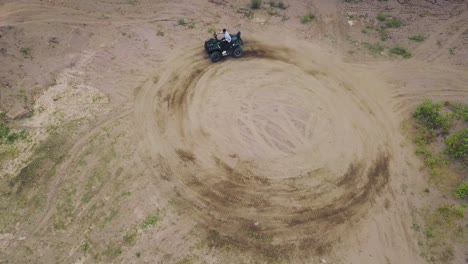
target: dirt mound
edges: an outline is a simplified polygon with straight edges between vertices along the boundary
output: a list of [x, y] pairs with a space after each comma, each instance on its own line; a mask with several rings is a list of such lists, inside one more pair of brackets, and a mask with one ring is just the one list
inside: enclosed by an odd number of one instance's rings
[[167, 180], [175, 183], [174, 190], [181, 199], [188, 201], [198, 219], [222, 239], [274, 253], [271, 247], [265, 247], [265, 241], [272, 247], [280, 245], [282, 250], [300, 248], [323, 250], [331, 240], [335, 239], [352, 217], [359, 217], [368, 205], [368, 201], [388, 182], [390, 156], [386, 149], [385, 128], [372, 126], [379, 117], [379, 108], [371, 108], [372, 103], [359, 93], [349, 69], [338, 67], [318, 50], [298, 44], [295, 50], [281, 44], [268, 45], [260, 40], [249, 41], [245, 58], [238, 60], [230, 58], [221, 63], [213, 64], [197, 49], [191, 50], [181, 57], [170, 59], [164, 66], [165, 72], [160, 75], [157, 81], [152, 80], [146, 84], [138, 95], [136, 106], [139, 128], [148, 142], [147, 146], [154, 159], [163, 160]]

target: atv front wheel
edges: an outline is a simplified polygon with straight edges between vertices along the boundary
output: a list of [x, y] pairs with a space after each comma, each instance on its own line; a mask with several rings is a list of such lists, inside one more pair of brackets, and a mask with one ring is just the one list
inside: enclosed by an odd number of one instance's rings
[[237, 47], [233, 52], [233, 57], [238, 58], [242, 56], [243, 55], [243, 51], [241, 47]]
[[218, 51], [214, 51], [210, 56], [211, 61], [214, 62], [218, 62], [221, 58], [222, 57], [220, 52]]

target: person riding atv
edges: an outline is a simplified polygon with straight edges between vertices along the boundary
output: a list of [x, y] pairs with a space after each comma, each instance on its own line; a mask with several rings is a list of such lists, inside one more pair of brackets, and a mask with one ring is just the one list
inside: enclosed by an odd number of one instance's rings
[[222, 33], [224, 38], [220, 40], [217, 37], [218, 33], [213, 33], [213, 37], [205, 41], [205, 50], [209, 55], [212, 62], [218, 62], [222, 57], [227, 56], [232, 56], [236, 58], [241, 57], [243, 54], [242, 45], [243, 47], [243, 42], [241, 38], [241, 32], [239, 32], [235, 35], [231, 35], [224, 29]]
[[231, 42], [231, 38], [232, 39], [230, 35], [227, 31], [228, 30], [224, 29], [218, 34], [222, 34], [223, 36], [223, 37], [220, 44], [222, 49], [222, 53], [224, 56], [227, 52], [226, 51]]

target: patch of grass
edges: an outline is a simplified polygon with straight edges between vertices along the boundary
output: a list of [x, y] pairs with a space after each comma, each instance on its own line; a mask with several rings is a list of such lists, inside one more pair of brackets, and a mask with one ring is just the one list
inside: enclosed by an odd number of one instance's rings
[[186, 19], [180, 18], [182, 19], [179, 19], [177, 23], [179, 23], [177, 24], [183, 26], [187, 24], [188, 23], [184, 20]]
[[270, 16], [278, 16], [280, 15], [277, 11], [272, 8], [269, 8], [267, 12]]
[[468, 198], [468, 182], [464, 182], [466, 183], [463, 183], [458, 186], [456, 191], [455, 194], [456, 197], [462, 199]]
[[10, 128], [5, 124], [0, 122], [0, 140], [2, 139], [6, 139], [10, 133]]
[[251, 0], [250, 5], [251, 8], [253, 9], [257, 9], [261, 8], [262, 2], [261, 0]]
[[270, 7], [282, 9], [284, 10], [288, 8], [288, 6], [282, 1], [270, 1], [269, 3]]
[[455, 55], [455, 48], [449, 48], [449, 54], [451, 55]]
[[442, 206], [437, 209], [439, 214], [446, 220], [450, 222], [457, 218], [463, 218], [464, 216], [464, 208], [462, 207], [456, 207], [452, 204], [453, 205], [446, 205]]
[[408, 38], [410, 39], [410, 40], [418, 42], [423, 42], [426, 38], [427, 37], [421, 34], [417, 34], [415, 35], [414, 35]]
[[105, 256], [112, 258], [114, 258], [122, 254], [123, 252], [122, 248], [120, 246], [118, 247], [108, 247], [102, 254]]
[[20, 47], [20, 52], [22, 53], [24, 57], [28, 57], [31, 56], [31, 48], [27, 47], [22, 47], [21, 49]]
[[194, 29], [195, 28], [195, 24], [194, 23], [190, 23], [192, 24], [189, 24], [188, 28], [190, 29]]
[[211, 34], [217, 33], [215, 32], [217, 31], [213, 28], [208, 28], [207, 32]]
[[430, 227], [425, 230], [425, 234], [426, 238], [429, 238], [427, 239], [435, 237], [435, 233], [433, 228], [431, 227]]
[[124, 242], [128, 244], [134, 244], [138, 235], [138, 229], [134, 228], [126, 232], [125, 236], [123, 238]]
[[402, 23], [400, 19], [396, 18], [393, 17], [391, 18], [387, 20], [386, 20], [385, 24], [387, 28], [397, 28], [401, 27]]
[[375, 29], [378, 33], [381, 41], [385, 41], [389, 39], [390, 37], [388, 30], [384, 27], [382, 26], [378, 26], [380, 27], [376, 27]]
[[381, 54], [379, 53], [383, 52], [384, 48], [380, 43], [371, 44], [369, 43], [363, 42], [362, 45], [368, 49], [370, 51], [375, 54]]
[[28, 136], [28, 134], [26, 130], [22, 129], [17, 132], [12, 132], [11, 128], [8, 125], [4, 116], [0, 116], [0, 144], [6, 143], [8, 144], [12, 144], [16, 142], [17, 141], [26, 139]]
[[316, 18], [315, 14], [311, 13], [309, 13], [305, 15], [300, 18], [300, 20], [302, 24], [306, 24], [312, 21]]
[[90, 246], [86, 241], [81, 247], [82, 251], [87, 252], [90, 250]]
[[432, 137], [428, 137], [421, 134], [415, 137], [415, 142], [417, 146], [416, 153], [422, 155], [424, 158], [424, 162], [431, 170], [431, 174], [434, 176], [440, 175], [439, 174], [441, 166], [445, 165], [447, 163], [446, 162], [442, 154], [436, 155], [429, 149], [427, 145], [428, 141], [432, 139]]
[[33, 153], [33, 159], [27, 166], [22, 169], [19, 174], [10, 181], [9, 184], [12, 189], [16, 189], [16, 193], [19, 193], [27, 187], [32, 186], [40, 180], [44, 180], [48, 179], [54, 175], [57, 164], [62, 161], [68, 146], [65, 141], [71, 136], [60, 133], [52, 132], [47, 139], [36, 148]]
[[148, 228], [149, 227], [153, 226], [157, 223], [158, 219], [158, 215], [149, 215], [146, 219], [141, 225], [141, 228], [144, 229]]
[[26, 130], [23, 129], [18, 132], [12, 133], [11, 133], [7, 136], [6, 141], [8, 144], [12, 144], [16, 142], [17, 141], [26, 139], [28, 136], [28, 134]]
[[445, 142], [448, 148], [447, 150], [449, 155], [454, 158], [459, 158], [463, 159], [468, 158], [468, 128], [467, 128], [463, 130], [446, 137]]
[[367, 29], [363, 29], [360, 31], [364, 34], [368, 34], [368, 30]]
[[412, 54], [403, 47], [399, 46], [397, 46], [393, 48], [389, 51], [393, 54], [402, 56], [402, 57], [407, 59], [412, 57]]
[[377, 14], [376, 18], [378, 19], [376, 20], [383, 21], [381, 22], [385, 21], [388, 15], [387, 15], [383, 13], [378, 13], [380, 14]]

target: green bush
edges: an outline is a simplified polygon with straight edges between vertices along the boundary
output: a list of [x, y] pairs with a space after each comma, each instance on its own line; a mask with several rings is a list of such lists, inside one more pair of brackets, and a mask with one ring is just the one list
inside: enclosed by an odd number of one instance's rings
[[390, 52], [397, 55], [401, 55], [404, 58], [411, 58], [412, 56], [412, 54], [403, 47], [399, 46], [396, 46], [390, 50]]
[[453, 109], [454, 114], [455, 118], [460, 119], [464, 121], [468, 121], [468, 105], [458, 104], [456, 104]]
[[261, 7], [262, 3], [262, 1], [260, 0], [251, 0], [251, 4], [250, 5], [252, 9], [259, 9]]
[[458, 187], [455, 194], [457, 198], [463, 199], [468, 197], [468, 182], [467, 182], [458, 186]]
[[427, 37], [421, 34], [417, 34], [415, 35], [414, 35], [410, 37], [409, 38], [409, 39], [417, 42], [421, 42], [425, 40], [426, 38]]
[[402, 24], [402, 23], [399, 19], [395, 18], [390, 18], [392, 19], [387, 20], [385, 24], [387, 26], [385, 27], [392, 28], [399, 28]]
[[313, 13], [309, 13], [301, 17], [301, 22], [302, 24], [306, 24], [310, 22], [315, 19], [315, 15]]
[[442, 106], [440, 103], [433, 104], [431, 100], [426, 100], [419, 106], [418, 106], [412, 116], [421, 124], [425, 127], [431, 130], [444, 129], [442, 130], [447, 131], [451, 128], [452, 124], [451, 118], [447, 115], [441, 114], [439, 112]]
[[186, 25], [186, 23], [185, 19], [182, 18], [178, 20], [178, 25]]
[[455, 158], [468, 158], [468, 128], [465, 129], [452, 135], [446, 137], [445, 142], [448, 148], [448, 151], [449, 155]]
[[380, 13], [376, 16], [377, 20], [381, 21], [385, 21], [387, 17], [387, 15], [383, 13]]

